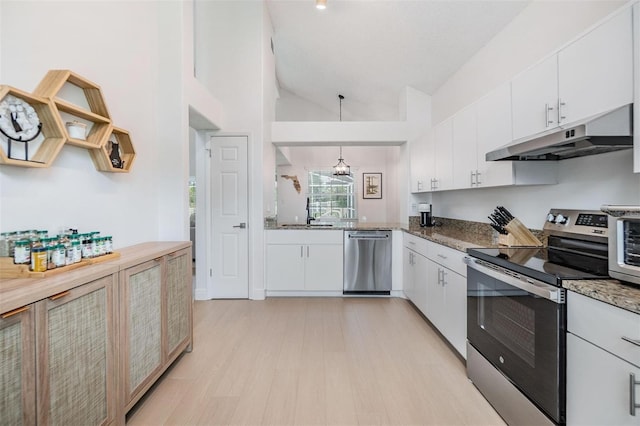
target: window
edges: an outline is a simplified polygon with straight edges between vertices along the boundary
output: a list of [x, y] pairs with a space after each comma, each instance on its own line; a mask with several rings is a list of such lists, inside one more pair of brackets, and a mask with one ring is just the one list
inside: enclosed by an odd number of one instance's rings
[[332, 171], [310, 171], [308, 177], [308, 195], [309, 199], [310, 215], [315, 218], [322, 217], [331, 217], [339, 219], [357, 219], [356, 205], [355, 186], [354, 180], [352, 175], [342, 176], [334, 176]]

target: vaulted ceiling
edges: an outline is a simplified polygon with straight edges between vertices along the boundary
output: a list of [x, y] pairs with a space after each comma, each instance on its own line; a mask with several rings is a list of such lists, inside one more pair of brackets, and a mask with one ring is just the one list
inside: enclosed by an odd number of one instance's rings
[[398, 120], [398, 100], [402, 89], [408, 85], [431, 95], [458, 69], [526, 7], [529, 1], [511, 0], [492, 1], [424, 0], [327, 0], [327, 9], [321, 10], [315, 9], [315, 0], [266, 0], [274, 29], [273, 37], [277, 77], [281, 88], [322, 107], [338, 114], [338, 94], [344, 95], [343, 112], [353, 118], [365, 120]]

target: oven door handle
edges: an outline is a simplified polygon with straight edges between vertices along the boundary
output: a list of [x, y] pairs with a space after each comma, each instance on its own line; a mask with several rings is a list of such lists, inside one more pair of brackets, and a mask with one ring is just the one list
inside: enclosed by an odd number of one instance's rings
[[491, 277], [527, 292], [541, 297], [559, 304], [565, 304], [565, 293], [564, 289], [550, 285], [541, 281], [528, 277], [518, 278], [499, 271], [507, 269], [495, 266], [496, 270], [483, 265], [477, 259], [466, 256], [463, 261], [471, 268]]

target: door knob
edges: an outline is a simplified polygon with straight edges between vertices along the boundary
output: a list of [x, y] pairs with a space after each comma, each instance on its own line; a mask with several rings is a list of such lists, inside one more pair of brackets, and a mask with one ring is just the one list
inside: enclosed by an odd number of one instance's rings
[[246, 227], [246, 223], [243, 222], [238, 225], [233, 226], [233, 228], [238, 228], [245, 229]]

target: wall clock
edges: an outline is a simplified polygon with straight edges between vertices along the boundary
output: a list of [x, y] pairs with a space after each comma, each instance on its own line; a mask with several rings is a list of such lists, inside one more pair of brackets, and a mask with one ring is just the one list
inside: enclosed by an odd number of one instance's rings
[[29, 103], [22, 99], [8, 94], [0, 103], [0, 131], [7, 139], [8, 144], [7, 155], [11, 159], [11, 145], [13, 141], [18, 142], [25, 143], [25, 156], [24, 160], [28, 160], [28, 142], [32, 141], [38, 137], [42, 130], [42, 124], [35, 109]]

